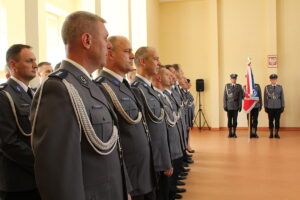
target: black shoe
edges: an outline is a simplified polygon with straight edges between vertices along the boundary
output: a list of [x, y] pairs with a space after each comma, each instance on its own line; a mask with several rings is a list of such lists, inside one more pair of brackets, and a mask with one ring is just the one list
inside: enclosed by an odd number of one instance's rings
[[186, 189], [182, 188], [176, 188], [176, 193], [182, 193], [186, 192]]
[[273, 138], [273, 134], [269, 136], [269, 138]]
[[191, 159], [187, 159], [183, 162], [190, 164], [193, 164], [195, 162]]
[[186, 180], [186, 177], [184, 176], [178, 175], [177, 181], [178, 180]]
[[183, 163], [183, 167], [189, 167], [188, 163]]
[[192, 158], [193, 156], [190, 154], [186, 154], [187, 159], [188, 158]]
[[184, 168], [183, 167], [182, 172], [189, 172], [190, 170], [190, 168]]
[[187, 176], [189, 174], [186, 172], [180, 172], [180, 175], [183, 176]]
[[182, 181], [178, 180], [177, 181], [176, 185], [179, 186], [183, 186], [187, 184]]
[[182, 195], [178, 194], [175, 194], [174, 199], [182, 199]]
[[275, 138], [278, 139], [280, 139], [280, 136], [277, 134], [275, 134]]
[[190, 153], [195, 153], [195, 150], [191, 149], [193, 150], [186, 150]]

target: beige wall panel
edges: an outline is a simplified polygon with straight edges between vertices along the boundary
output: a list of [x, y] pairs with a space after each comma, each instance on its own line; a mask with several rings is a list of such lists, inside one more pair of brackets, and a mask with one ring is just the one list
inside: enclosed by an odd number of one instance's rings
[[215, 108], [210, 103], [212, 96], [212, 91], [210, 89], [211, 82], [213, 81], [210, 77], [211, 72], [210, 65], [209, 50], [210, 46], [209, 39], [210, 35], [209, 30], [209, 2], [205, 0], [206, 1], [186, 1], [163, 3], [160, 4], [160, 26], [159, 30], [160, 38], [159, 37], [160, 45], [160, 53], [162, 64], [170, 64], [179, 63], [182, 67], [185, 73], [185, 76], [192, 80], [193, 87], [191, 90], [195, 98], [196, 97], [195, 86], [195, 80], [201, 78], [205, 80], [205, 91], [201, 93], [201, 100], [206, 117], [209, 123], [213, 120], [210, 115], [210, 111]]
[[277, 6], [278, 14], [278, 35], [278, 52], [279, 58], [278, 71], [279, 77], [278, 82], [283, 85], [285, 92], [286, 108], [284, 113], [282, 116], [281, 125], [287, 127], [300, 127], [300, 104], [299, 77], [300, 73], [299, 68], [300, 39], [299, 34], [300, 36], [300, 14], [299, 10], [300, 6], [300, 1], [296, 0], [278, 0], [278, 8]]

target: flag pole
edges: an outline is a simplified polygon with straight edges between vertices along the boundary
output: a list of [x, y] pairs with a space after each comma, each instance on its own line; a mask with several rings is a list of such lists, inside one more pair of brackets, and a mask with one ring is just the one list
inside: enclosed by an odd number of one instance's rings
[[251, 112], [250, 110], [249, 114], [248, 127], [248, 131], [251, 138]]

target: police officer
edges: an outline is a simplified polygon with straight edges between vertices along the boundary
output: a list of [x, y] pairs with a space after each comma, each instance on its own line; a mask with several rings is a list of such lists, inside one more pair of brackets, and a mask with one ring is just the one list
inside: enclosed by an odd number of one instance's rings
[[0, 169], [0, 200], [40, 199], [36, 186], [34, 174], [34, 158], [30, 144], [31, 127], [29, 119], [30, 105], [31, 105], [33, 93], [29, 87], [28, 88], [29, 83], [35, 76], [37, 66], [36, 62], [36, 58], [29, 45], [16, 44], [7, 49], [6, 59], [9, 69], [11, 77], [7, 81], [7, 82], [0, 86]]
[[159, 184], [158, 192], [161, 198], [159, 199], [163, 199], [161, 194], [165, 193], [166, 188], [164, 188], [165, 185], [160, 181], [162, 176], [171, 176], [173, 172], [173, 167], [172, 167], [168, 141], [167, 128], [165, 121], [164, 115], [165, 115], [163, 104], [158, 94], [154, 89], [152, 82], [153, 77], [158, 74], [158, 68], [160, 64], [159, 57], [157, 52], [154, 48], [150, 47], [141, 47], [136, 51], [134, 61], [137, 68], [137, 73], [134, 80], [131, 85], [135, 93], [141, 100], [145, 109], [146, 121], [148, 125], [150, 133], [152, 144], [152, 149], [154, 160], [154, 164], [155, 170], [158, 176]]
[[[255, 88], [258, 94], [259, 100], [255, 105], [253, 109], [251, 110], [250, 114], [251, 118], [250, 125], [250, 138], [259, 138], [259, 136], [257, 134], [258, 116], [260, 111], [261, 111], [262, 107], [262, 98], [261, 89], [259, 84], [255, 84]], [[249, 113], [247, 116], [247, 117], [249, 121]]]
[[33, 126], [32, 147], [35, 154], [35, 168], [37, 183], [43, 200], [66, 200], [101, 199], [105, 200], [118, 199], [123, 200], [127, 199], [126, 174], [122, 164], [122, 154], [118, 139], [118, 131], [115, 114], [109, 104], [103, 93], [92, 80], [91, 75], [93, 71], [103, 67], [106, 63], [107, 51], [111, 46], [107, 39], [108, 33], [104, 25], [105, 20], [97, 15], [83, 11], [77, 11], [67, 16], [62, 28], [62, 36], [66, 51], [67, 58], [62, 61], [60, 69], [49, 75], [48, 79], [39, 88], [33, 101], [30, 119]]
[[281, 114], [284, 110], [285, 106], [284, 96], [283, 89], [281, 85], [277, 85], [277, 80], [278, 76], [276, 74], [272, 74], [269, 76], [271, 84], [267, 85], [264, 90], [264, 103], [265, 111], [268, 113], [269, 125], [270, 134], [269, 138], [273, 138], [274, 121], [275, 119], [275, 138], [279, 139], [280, 137], [278, 133], [280, 126], [280, 118]]
[[238, 112], [240, 112], [242, 108], [243, 90], [241, 85], [236, 83], [237, 78], [238, 74], [232, 74], [230, 75], [231, 81], [232, 82], [225, 85], [225, 86], [223, 102], [224, 104], [224, 109], [227, 113], [228, 121], [229, 134], [228, 137], [231, 138], [235, 138], [237, 137], [236, 132], [237, 122]]
[[131, 193], [133, 200], [151, 199], [155, 199], [154, 187], [156, 183], [151, 150], [151, 140], [146, 122], [143, 113], [143, 106], [132, 90], [129, 84], [125, 78], [125, 74], [132, 70], [134, 55], [132, 52], [131, 44], [129, 40], [122, 36], [111, 36], [108, 41], [112, 43], [112, 48], [108, 51], [107, 64], [103, 69], [99, 76], [96, 80], [101, 87], [106, 91], [106, 95], [110, 98], [118, 117], [119, 126], [121, 131], [120, 134], [120, 140], [124, 150], [124, 157], [129, 176], [133, 189]]

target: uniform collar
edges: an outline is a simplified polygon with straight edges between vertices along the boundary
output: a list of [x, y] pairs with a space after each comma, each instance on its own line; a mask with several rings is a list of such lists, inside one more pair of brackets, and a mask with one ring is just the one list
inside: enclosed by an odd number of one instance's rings
[[13, 76], [11, 76], [11, 79], [18, 83], [23, 89], [26, 93], [29, 87], [21, 81], [16, 78]]
[[65, 59], [65, 60], [70, 63], [72, 64], [81, 71], [88, 77], [89, 77], [91, 81], [92, 79], [92, 77], [83, 66], [72, 60], [68, 58]]
[[166, 91], [170, 94], [172, 94], [172, 91], [168, 89], [165, 89], [165, 91]]
[[115, 78], [122, 83], [124, 78], [118, 74], [111, 70], [105, 67], [104, 66], [103, 71], [104, 71], [108, 73], [114, 77]]
[[150, 81], [144, 77], [138, 74], [136, 74], [136, 77], [138, 77], [144, 81], [150, 88], [152, 84], [151, 81]]
[[162, 95], [164, 95], [162, 90], [161, 90], [158, 88], [154, 87], [154, 90], [158, 92]]

